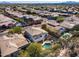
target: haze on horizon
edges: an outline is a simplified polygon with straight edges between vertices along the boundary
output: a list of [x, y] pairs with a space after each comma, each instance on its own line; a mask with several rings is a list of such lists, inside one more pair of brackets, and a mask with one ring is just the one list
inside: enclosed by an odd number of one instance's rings
[[1, 1], [8, 1], [9, 2], [10, 1], [17, 2], [15, 1], [20, 2], [24, 1], [33, 2], [38, 2], [36, 1], [41, 2], [61, 2], [70, 1], [74, 1], [79, 2], [79, 0], [0, 0]]

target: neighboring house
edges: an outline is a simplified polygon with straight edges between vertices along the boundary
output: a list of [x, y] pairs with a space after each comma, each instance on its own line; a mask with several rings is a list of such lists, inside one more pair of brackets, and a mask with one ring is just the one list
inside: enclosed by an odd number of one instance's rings
[[60, 24], [63, 28], [64, 27], [68, 29], [72, 29], [74, 26], [79, 24], [79, 18], [73, 15], [73, 16], [65, 18], [65, 20]]
[[49, 33], [44, 30], [40, 28], [32, 27], [29, 27], [25, 28], [25, 31], [24, 36], [30, 40], [31, 41], [38, 42], [46, 39], [48, 35], [48, 34]]
[[28, 40], [27, 42], [26, 38], [24, 38], [22, 34], [9, 34], [11, 35], [8, 34], [6, 35], [4, 35], [0, 37], [0, 46], [1, 54], [2, 58], [4, 56], [9, 56], [14, 55], [12, 56], [17, 56], [18, 53], [15, 53], [18, 51], [22, 49], [20, 48], [22, 48], [28, 44]]
[[16, 21], [8, 17], [3, 15], [4, 14], [0, 14], [0, 26], [11, 26], [15, 25]]
[[62, 13], [54, 12], [50, 14], [52, 15], [51, 16], [55, 17], [60, 16], [58, 15]]
[[36, 11], [37, 14], [43, 17], [46, 17], [51, 15], [51, 12], [47, 11]]
[[70, 17], [72, 15], [65, 13], [61, 13], [58, 15], [66, 17]]
[[67, 21], [65, 21], [61, 23], [60, 26], [61, 26], [68, 29], [72, 29], [75, 25], [76, 24], [70, 23]]
[[5, 11], [9, 11], [13, 9], [11, 7], [7, 7], [6, 6]]
[[38, 16], [29, 15], [25, 15], [22, 17], [27, 24], [28, 25], [37, 24], [41, 24], [43, 20], [42, 18]]
[[23, 17], [23, 14], [22, 13], [18, 11], [14, 11], [10, 10], [11, 11], [6, 11], [8, 14], [13, 15], [19, 18]]
[[15, 11], [5, 11], [9, 14], [15, 16], [19, 18], [25, 19], [23, 20], [29, 24], [39, 24], [43, 21], [41, 17], [37, 16], [29, 15], [21, 13], [23, 12]]
[[57, 35], [61, 35], [61, 33], [65, 31], [65, 28], [61, 27], [59, 23], [58, 23], [54, 20], [47, 20], [47, 26], [49, 29], [50, 30], [53, 32], [59, 34]]
[[47, 20], [47, 24], [52, 26], [55, 27], [61, 25], [58, 23], [54, 20]]

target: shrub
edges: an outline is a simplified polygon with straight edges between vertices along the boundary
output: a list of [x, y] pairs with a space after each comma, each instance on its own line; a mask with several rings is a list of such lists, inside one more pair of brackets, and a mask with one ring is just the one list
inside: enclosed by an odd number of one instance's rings
[[26, 50], [22, 50], [20, 51], [18, 56], [21, 57], [29, 57], [29, 55], [27, 51]]
[[15, 27], [11, 29], [10, 28], [9, 33], [21, 33], [22, 29], [21, 27]]
[[59, 17], [58, 16], [56, 20], [58, 21], [56, 22], [60, 22], [64, 21], [64, 17], [60, 16]]
[[30, 56], [33, 57], [39, 57], [42, 50], [42, 48], [41, 44], [37, 43], [31, 43], [27, 50]]

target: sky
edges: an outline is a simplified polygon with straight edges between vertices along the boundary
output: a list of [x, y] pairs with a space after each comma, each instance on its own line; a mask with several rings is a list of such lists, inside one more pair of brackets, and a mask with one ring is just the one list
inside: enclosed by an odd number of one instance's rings
[[79, 2], [79, 0], [0, 0], [1, 1], [25, 1], [34, 2], [38, 1], [41, 2], [39, 1], [46, 2], [59, 2], [70, 1], [74, 1]]

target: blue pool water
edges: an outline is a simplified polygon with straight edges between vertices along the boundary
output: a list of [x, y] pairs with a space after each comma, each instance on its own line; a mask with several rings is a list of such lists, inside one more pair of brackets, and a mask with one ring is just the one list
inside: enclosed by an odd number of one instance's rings
[[42, 47], [47, 49], [51, 48], [51, 44], [50, 43], [46, 43], [43, 45], [44, 46]]

